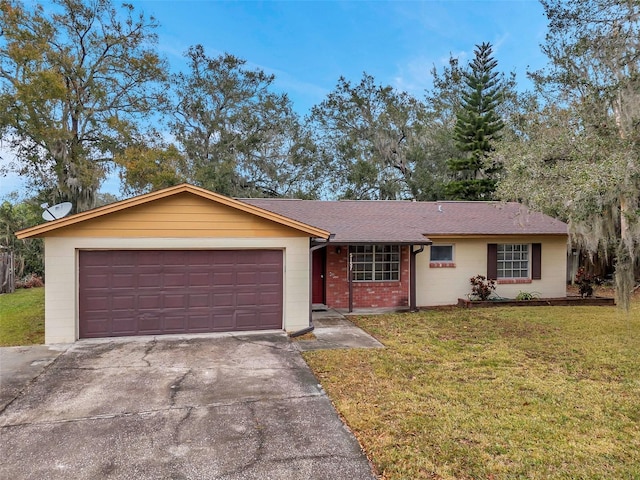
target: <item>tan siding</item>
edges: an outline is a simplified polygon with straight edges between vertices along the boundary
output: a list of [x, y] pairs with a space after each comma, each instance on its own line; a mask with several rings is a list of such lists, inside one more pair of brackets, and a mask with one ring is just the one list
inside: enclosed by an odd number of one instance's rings
[[458, 298], [466, 298], [471, 289], [469, 279], [479, 274], [487, 275], [487, 243], [542, 243], [542, 278], [525, 284], [498, 284], [496, 291], [497, 295], [507, 298], [514, 298], [520, 291], [535, 292], [541, 297], [550, 298], [566, 296], [566, 276], [567, 238], [563, 236], [551, 236], [503, 237], [497, 236], [480, 238], [433, 238], [433, 244], [454, 244], [454, 268], [433, 268], [429, 266], [430, 251], [428, 246], [423, 253], [417, 256], [417, 305], [422, 306], [449, 305], [457, 303]]
[[144, 238], [158, 237], [173, 238], [222, 238], [226, 237], [243, 238], [293, 237], [308, 236], [302, 232], [233, 208], [187, 193], [183, 193], [86, 221], [50, 232], [47, 236], [54, 237]]

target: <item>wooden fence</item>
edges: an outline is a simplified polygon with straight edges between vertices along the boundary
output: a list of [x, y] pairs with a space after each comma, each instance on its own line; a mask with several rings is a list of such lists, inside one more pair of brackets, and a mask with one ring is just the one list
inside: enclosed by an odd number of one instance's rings
[[5, 293], [13, 293], [15, 290], [15, 283], [14, 256], [12, 252], [0, 252], [0, 294]]

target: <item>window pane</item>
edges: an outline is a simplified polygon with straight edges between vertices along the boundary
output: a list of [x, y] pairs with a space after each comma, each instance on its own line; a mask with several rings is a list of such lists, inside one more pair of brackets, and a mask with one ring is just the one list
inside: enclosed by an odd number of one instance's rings
[[432, 245], [431, 248], [430, 261], [453, 261], [453, 245]]
[[498, 265], [497, 271], [498, 273], [498, 278], [528, 278], [529, 274], [529, 244], [499, 244], [497, 257]]
[[363, 245], [365, 246], [351, 246], [353, 281], [398, 281], [400, 268], [400, 247], [396, 245]]

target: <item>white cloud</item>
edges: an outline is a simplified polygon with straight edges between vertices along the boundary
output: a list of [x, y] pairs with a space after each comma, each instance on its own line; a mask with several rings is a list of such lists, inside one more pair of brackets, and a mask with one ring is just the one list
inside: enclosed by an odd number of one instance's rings
[[497, 54], [502, 46], [506, 44], [507, 44], [511, 37], [511, 33], [509, 32], [505, 32], [497, 36], [492, 42], [493, 52]]
[[430, 72], [434, 64], [433, 60], [423, 56], [412, 59], [402, 65], [399, 65], [397, 74], [393, 77], [392, 86], [397, 89], [408, 93], [416, 97], [422, 97], [425, 90], [431, 86], [432, 81]]
[[433, 81], [431, 71], [434, 66], [438, 72], [444, 67], [449, 65], [449, 61], [451, 57], [458, 59], [461, 65], [467, 62], [470, 54], [466, 51], [458, 51], [452, 52], [445, 56], [441, 56], [435, 60], [424, 55], [415, 57], [398, 66], [398, 71], [392, 80], [392, 86], [397, 89], [408, 93], [418, 98], [422, 97], [426, 91], [432, 87]]

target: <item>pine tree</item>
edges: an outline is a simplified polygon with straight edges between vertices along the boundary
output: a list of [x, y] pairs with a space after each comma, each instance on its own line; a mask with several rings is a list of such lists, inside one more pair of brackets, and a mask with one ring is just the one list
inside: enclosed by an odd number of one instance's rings
[[497, 62], [492, 56], [492, 48], [490, 43], [483, 43], [476, 47], [474, 60], [469, 64], [470, 70], [464, 73], [465, 86], [462, 99], [462, 109], [458, 112], [454, 133], [454, 140], [461, 155], [448, 161], [448, 166], [453, 178], [446, 186], [446, 194], [448, 198], [458, 200], [487, 200], [492, 198], [496, 183], [495, 175], [499, 172], [499, 166], [495, 165], [489, 166], [485, 164], [489, 152], [493, 151], [493, 144], [499, 137], [499, 133], [505, 126], [496, 111], [502, 100], [503, 87], [500, 75], [496, 70]]

